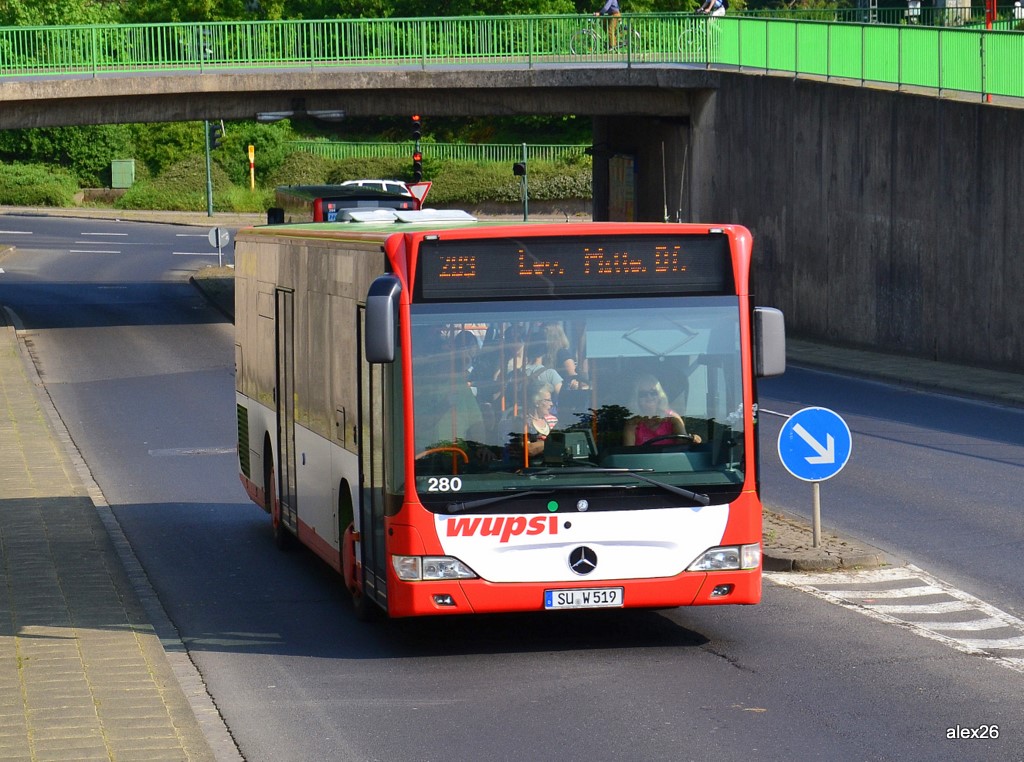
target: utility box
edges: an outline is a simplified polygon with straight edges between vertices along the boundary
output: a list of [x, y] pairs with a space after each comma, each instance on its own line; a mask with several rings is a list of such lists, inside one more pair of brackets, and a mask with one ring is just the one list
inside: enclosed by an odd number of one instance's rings
[[135, 164], [134, 159], [123, 159], [121, 160], [113, 160], [111, 167], [111, 187], [114, 189], [124, 189], [129, 188], [134, 184], [135, 178]]

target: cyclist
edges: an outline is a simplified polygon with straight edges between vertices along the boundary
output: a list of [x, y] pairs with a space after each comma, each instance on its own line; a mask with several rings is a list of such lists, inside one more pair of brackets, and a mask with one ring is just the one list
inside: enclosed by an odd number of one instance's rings
[[713, 17], [720, 17], [726, 15], [727, 4], [726, 0], [705, 0], [696, 12], [706, 14]]
[[609, 46], [613, 48], [617, 47], [617, 37], [616, 30], [619, 23], [621, 14], [618, 0], [607, 0], [600, 11], [595, 13], [594, 16], [606, 15], [611, 17], [608, 28]]

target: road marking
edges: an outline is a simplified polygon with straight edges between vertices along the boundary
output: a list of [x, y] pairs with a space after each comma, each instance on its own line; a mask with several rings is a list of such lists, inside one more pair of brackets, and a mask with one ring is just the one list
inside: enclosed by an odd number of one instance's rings
[[9, 235], [32, 235], [34, 231], [14, 230], [0, 230], [0, 234]]
[[81, 232], [80, 235], [85, 236], [127, 236], [127, 233], [119, 232]]
[[218, 256], [218, 252], [215, 250], [211, 252], [191, 252], [175, 251], [171, 253], [175, 255], [188, 256]]
[[229, 447], [190, 447], [159, 449], [152, 449], [147, 452], [152, 456], [181, 456], [204, 455], [213, 455], [232, 454], [237, 450], [233, 445]]
[[[151, 246], [151, 243], [142, 241], [136, 242], [120, 241], [122, 242], [116, 242], [123, 246]], [[87, 240], [77, 240], [72, 242], [75, 244], [96, 245], [101, 245], [97, 242]]]
[[[904, 627], [923, 637], [941, 642], [965, 653], [984, 656], [1017, 671], [1024, 671], [1024, 622], [912, 565], [901, 567], [850, 572], [812, 573], [771, 572], [764, 575], [774, 583], [799, 590], [878, 620]], [[978, 637], [985, 632], [990, 637]]]
[[77, 253], [100, 254], [119, 254], [122, 252], [119, 250], [97, 250], [93, 249], [85, 250], [74, 249], [70, 249], [68, 253]]

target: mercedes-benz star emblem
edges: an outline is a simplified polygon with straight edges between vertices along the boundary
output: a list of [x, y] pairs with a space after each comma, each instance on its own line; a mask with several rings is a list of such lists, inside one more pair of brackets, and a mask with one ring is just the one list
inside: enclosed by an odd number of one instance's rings
[[571, 551], [569, 558], [569, 565], [571, 570], [578, 575], [587, 575], [596, 569], [597, 563], [597, 555], [591, 548], [584, 546], [579, 546]]

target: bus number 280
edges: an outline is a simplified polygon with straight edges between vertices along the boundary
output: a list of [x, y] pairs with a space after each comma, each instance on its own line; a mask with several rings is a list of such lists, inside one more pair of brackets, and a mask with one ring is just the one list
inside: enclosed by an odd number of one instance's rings
[[461, 490], [462, 486], [462, 480], [458, 477], [430, 477], [428, 480], [428, 492], [457, 492]]

